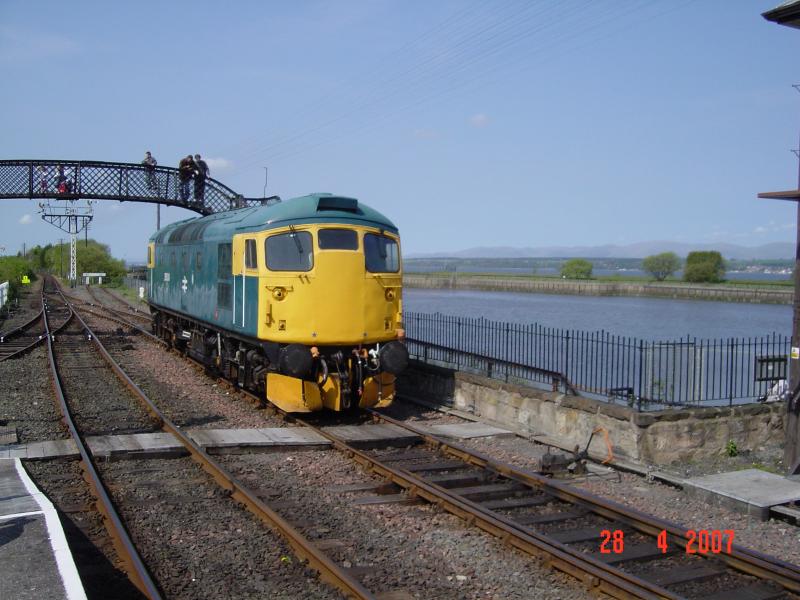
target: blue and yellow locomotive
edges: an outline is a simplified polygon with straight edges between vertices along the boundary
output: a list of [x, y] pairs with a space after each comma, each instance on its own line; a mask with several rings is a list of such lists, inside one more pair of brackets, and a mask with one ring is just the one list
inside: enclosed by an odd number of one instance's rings
[[148, 248], [149, 297], [155, 333], [215, 371], [244, 387], [264, 394], [269, 401], [287, 412], [310, 412], [325, 408], [337, 411], [360, 407], [386, 406], [395, 398], [394, 377], [406, 367], [409, 355], [402, 341], [402, 275], [398, 229], [385, 216], [352, 198], [315, 193], [269, 206], [249, 207], [175, 223], [152, 235]]

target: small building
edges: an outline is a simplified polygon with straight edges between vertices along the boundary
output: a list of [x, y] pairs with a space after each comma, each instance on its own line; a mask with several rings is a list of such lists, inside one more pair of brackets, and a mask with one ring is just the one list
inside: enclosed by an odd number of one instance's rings
[[82, 275], [85, 285], [89, 285], [94, 277], [98, 278], [98, 284], [103, 284], [103, 277], [106, 277], [106, 273], [104, 272], [102, 273], [83, 273]]

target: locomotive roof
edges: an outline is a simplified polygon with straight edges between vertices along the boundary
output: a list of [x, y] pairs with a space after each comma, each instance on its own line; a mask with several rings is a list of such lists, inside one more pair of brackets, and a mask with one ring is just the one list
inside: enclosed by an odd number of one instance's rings
[[398, 232], [397, 227], [381, 213], [360, 202], [356, 199], [324, 193], [317, 193], [292, 199], [272, 205], [243, 208], [177, 222], [167, 226], [153, 234], [149, 240], [159, 243], [176, 243], [200, 240], [227, 239], [234, 233], [249, 231], [260, 231], [306, 223], [332, 223], [362, 225], [377, 227], [394, 233]]

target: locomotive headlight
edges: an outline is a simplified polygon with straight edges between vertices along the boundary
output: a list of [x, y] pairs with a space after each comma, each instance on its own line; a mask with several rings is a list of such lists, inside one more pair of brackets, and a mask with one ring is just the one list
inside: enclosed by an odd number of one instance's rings
[[381, 365], [384, 371], [395, 375], [399, 374], [407, 368], [409, 359], [408, 351], [404, 344], [397, 341], [391, 341], [380, 347], [379, 356]]
[[277, 287], [272, 290], [272, 294], [275, 299], [277, 300], [281, 300], [286, 296], [286, 292], [285, 288], [279, 287]]
[[396, 297], [396, 293], [394, 289], [392, 288], [387, 288], [385, 291], [385, 297], [387, 301], [393, 301]]

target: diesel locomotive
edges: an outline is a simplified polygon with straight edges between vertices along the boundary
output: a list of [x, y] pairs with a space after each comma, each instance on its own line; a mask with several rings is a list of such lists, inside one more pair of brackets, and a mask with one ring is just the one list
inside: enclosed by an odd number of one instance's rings
[[266, 206], [248, 207], [174, 223], [156, 232], [148, 241], [149, 300], [155, 333], [219, 374], [260, 395], [287, 412], [337, 411], [389, 405], [395, 396], [395, 378], [407, 365], [409, 355], [403, 342], [400, 239], [397, 227], [383, 215], [353, 198], [324, 194], [313, 194]]

